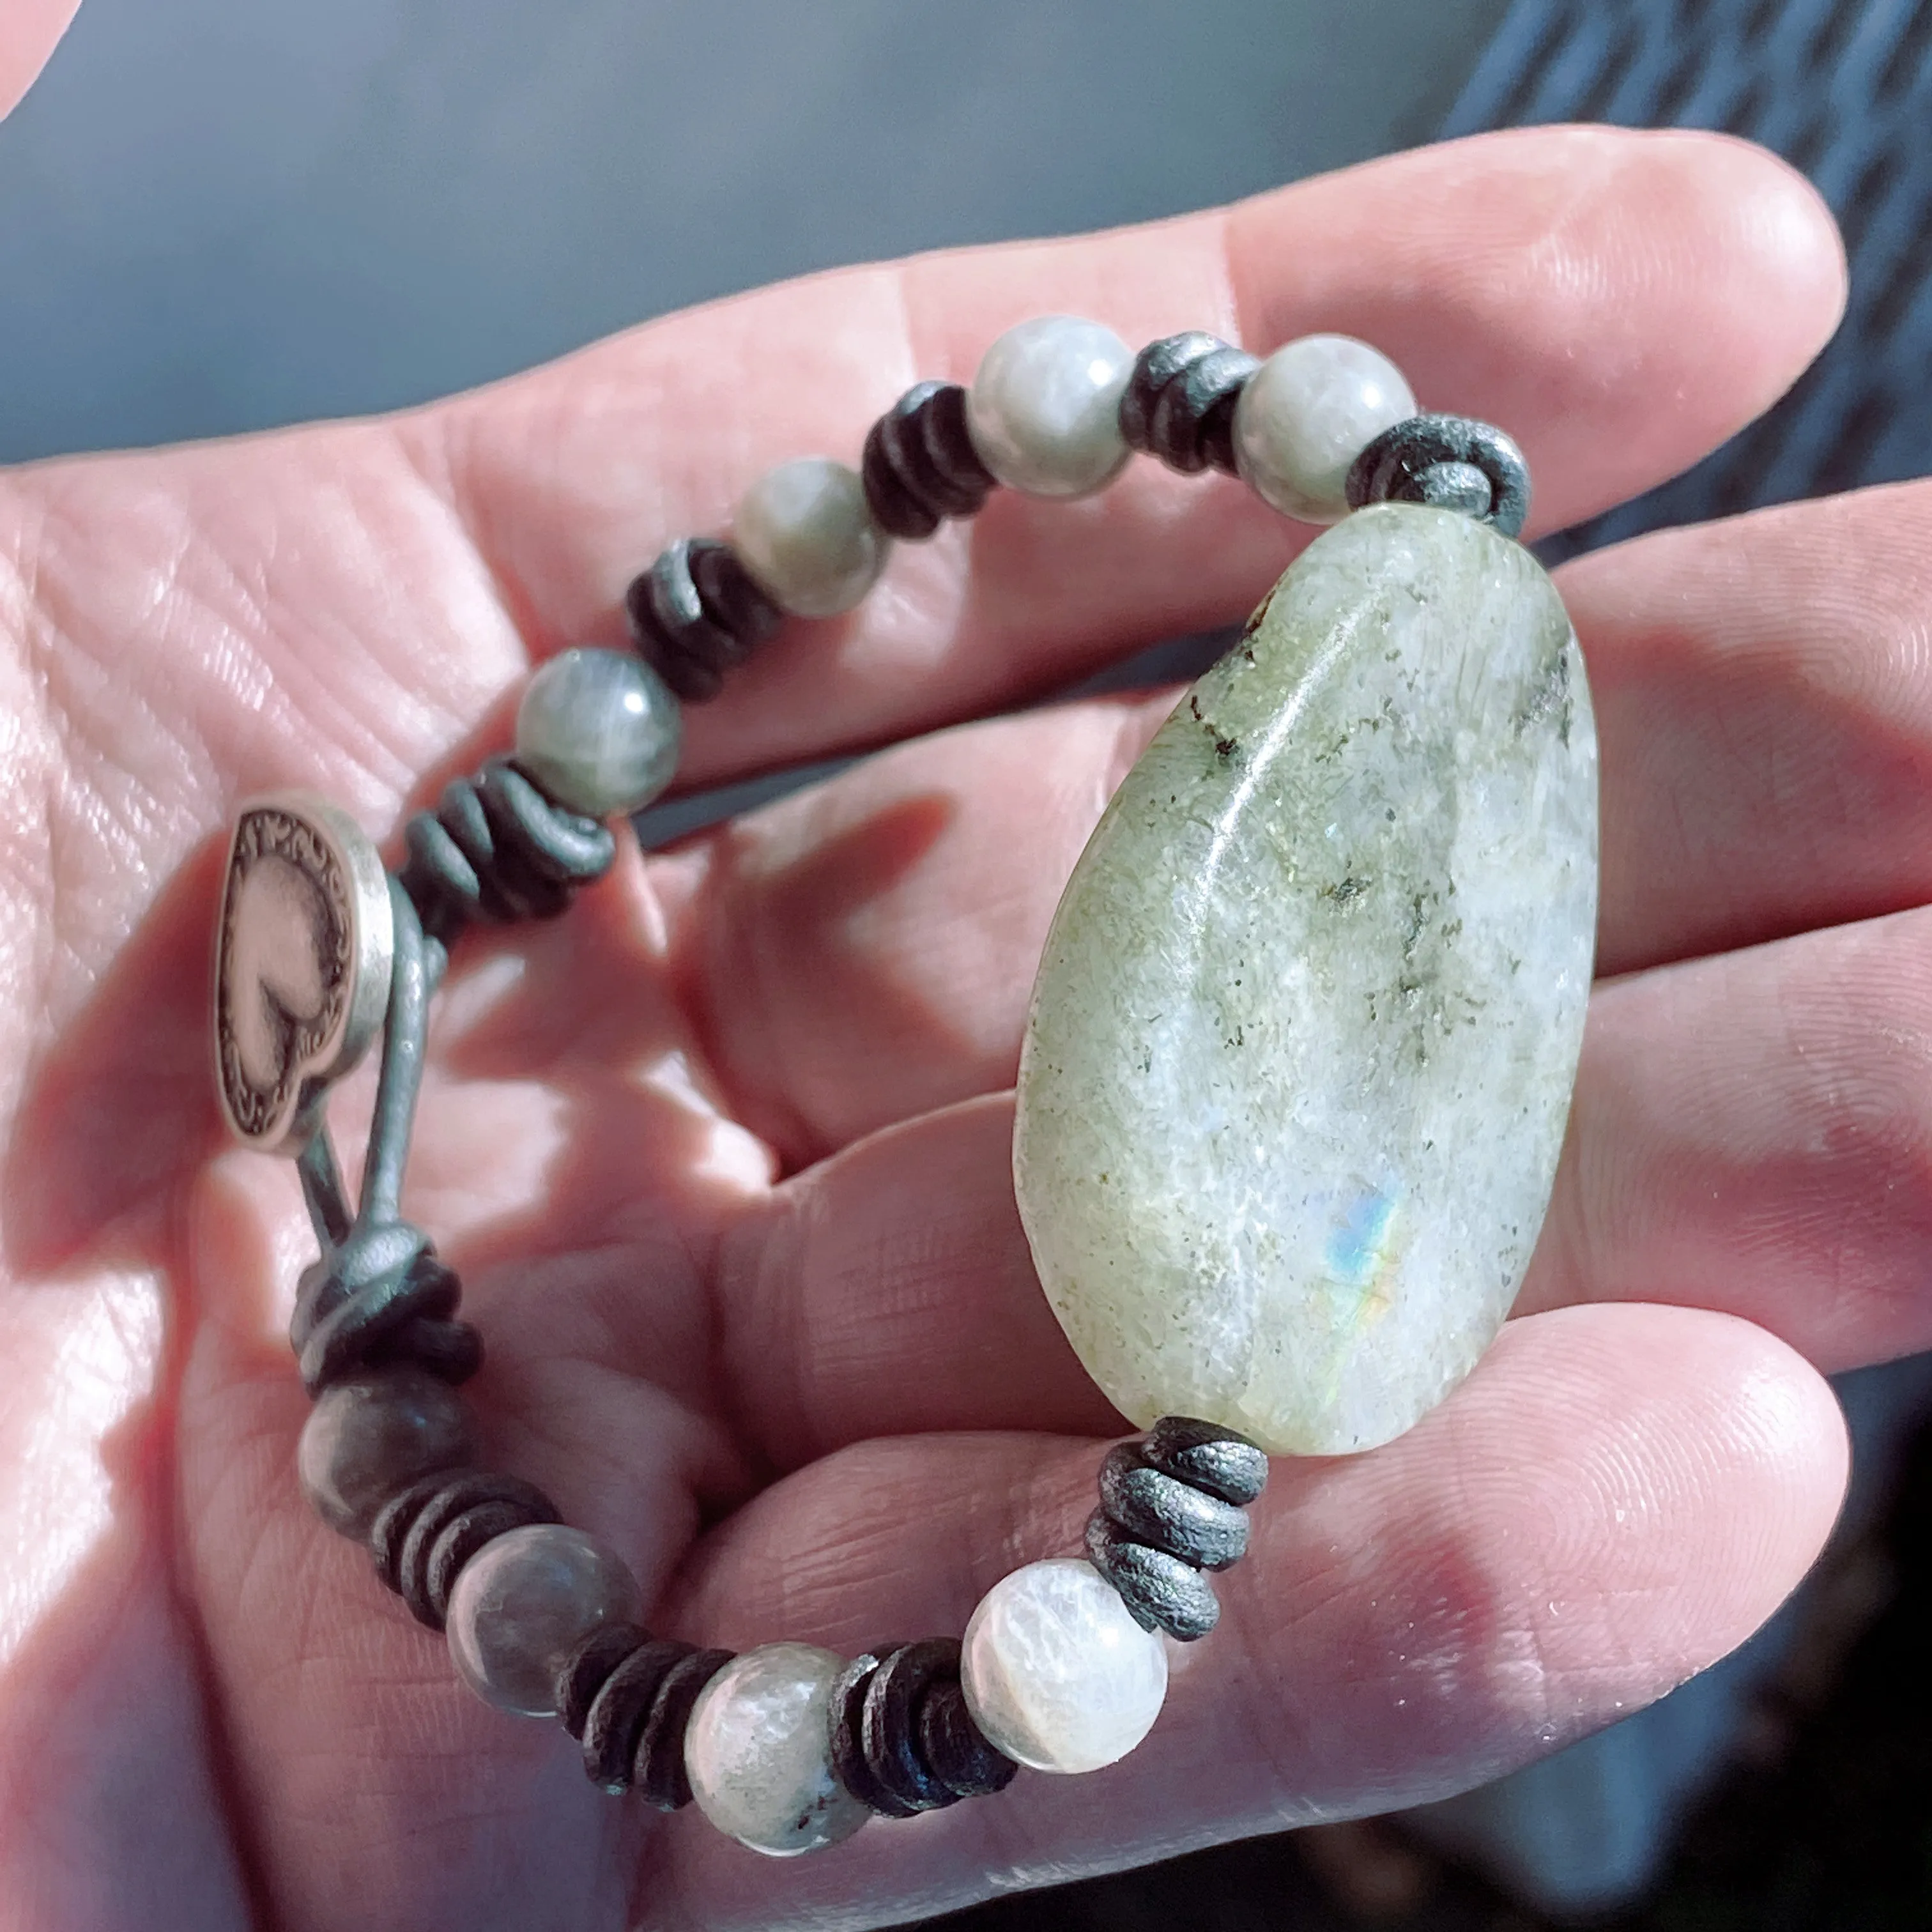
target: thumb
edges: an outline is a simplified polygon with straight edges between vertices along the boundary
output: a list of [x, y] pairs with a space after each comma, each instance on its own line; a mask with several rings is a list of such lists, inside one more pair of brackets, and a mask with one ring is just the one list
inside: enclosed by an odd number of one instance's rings
[[0, 118], [4, 118], [24, 96], [56, 46], [77, 10], [80, 0], [5, 0], [0, 5]]

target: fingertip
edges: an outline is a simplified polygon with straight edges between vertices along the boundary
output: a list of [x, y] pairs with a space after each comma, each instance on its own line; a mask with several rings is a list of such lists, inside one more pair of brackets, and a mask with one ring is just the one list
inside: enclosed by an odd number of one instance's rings
[[1538, 482], [1535, 528], [1563, 527], [1684, 470], [1762, 412], [1797, 378], [1828, 338], [1846, 299], [1844, 254], [1830, 214], [1809, 182], [1768, 151], [1729, 136], [1588, 125], [1503, 130], [1374, 161], [1244, 203], [1230, 214], [1230, 262], [1247, 345], [1261, 350], [1313, 327], [1372, 340], [1405, 369], [1424, 406], [1480, 416], [1502, 424], [1523, 443]]
[[80, 0], [10, 0], [4, 20], [0, 20], [0, 119], [4, 119], [32, 87], [77, 11]]
[[1714, 288], [1720, 262], [1730, 298], [1739, 312], [1756, 318], [1759, 333], [1742, 339], [1760, 353], [1760, 408], [1768, 406], [1828, 343], [1843, 316], [1849, 292], [1848, 261], [1838, 221], [1819, 190], [1805, 176], [1774, 152], [1738, 136], [1702, 130], [1671, 130], [1641, 136], [1690, 233], [1708, 232], [1722, 254], [1711, 264]]
[[[1813, 184], [1774, 153], [1740, 137], [1694, 130], [1625, 130], [1582, 128], [1559, 130], [1564, 142], [1594, 148], [1608, 177], [1551, 226], [1547, 245], [1576, 265], [1575, 407], [1550, 410], [1556, 468], [1594, 475], [1590, 509], [1610, 504], [1689, 465], [1756, 419], [1790, 389], [1829, 340], [1844, 311], [1848, 286], [1845, 253], [1834, 217]], [[1592, 268], [1612, 278], [1618, 300], [1588, 286]]]
[[1736, 1353], [1736, 1381], [1727, 1430], [1740, 1466], [1756, 1469], [1764, 1492], [1784, 1508], [1766, 1512], [1767, 1540], [1796, 1582], [1822, 1550], [1842, 1508], [1850, 1472], [1851, 1444], [1844, 1413], [1828, 1382], [1804, 1356], [1770, 1331], [1739, 1316], [1704, 1310], [1682, 1311], [1700, 1322], [1728, 1329]]
[[1828, 1540], [1843, 1502], [1849, 1470], [1849, 1442], [1843, 1414], [1828, 1382], [1798, 1352], [1750, 1321], [1708, 1309], [1636, 1304], [1574, 1306], [1511, 1322], [1492, 1356], [1504, 1387], [1535, 1364], [1540, 1384], [1533, 1417], [1516, 1399], [1520, 1458], [1525, 1432], [1550, 1429], [1546, 1453], [1553, 1466], [1569, 1442], [1571, 1492], [1555, 1567], [1593, 1588], [1605, 1615], [1575, 1652], [1567, 1648], [1577, 1631], [1544, 1631], [1550, 1656], [1583, 1673], [1618, 1658], [1647, 1659], [1654, 1677], [1646, 1696], [1714, 1663], [1755, 1633], [1802, 1581]]

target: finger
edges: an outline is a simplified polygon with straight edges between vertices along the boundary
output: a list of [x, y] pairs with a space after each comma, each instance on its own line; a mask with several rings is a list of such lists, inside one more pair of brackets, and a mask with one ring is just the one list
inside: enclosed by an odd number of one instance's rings
[[[1106, 1772], [1065, 1779], [1027, 1773], [1009, 1792], [907, 1825], [872, 1824], [849, 1844], [786, 1871], [788, 1910], [872, 1923], [926, 1916], [990, 1891], [1131, 1864], [1241, 1834], [1424, 1801], [1495, 1775], [1643, 1704], [1732, 1648], [1771, 1612], [1817, 1552], [1838, 1506], [1846, 1466], [1843, 1427], [1829, 1390], [1797, 1357], [1750, 1325], [1688, 1310], [1570, 1310], [1514, 1324], [1468, 1384], [1407, 1436], [1365, 1457], [1276, 1463], [1249, 1556], [1220, 1582], [1223, 1624], [1204, 1643], [1175, 1653], [1167, 1708], [1141, 1749]], [[961, 1630], [980, 1594], [1022, 1562], [1077, 1548], [1099, 1450], [1032, 1437], [950, 1438], [868, 1444], [798, 1474], [716, 1531], [665, 1616], [670, 1628], [732, 1646], [801, 1638], [852, 1654], [887, 1637]], [[766, 1873], [692, 1816], [663, 1835], [638, 1876], [638, 1894], [668, 1922], [747, 1925], [768, 1903]]]
[[31, 87], [78, 10], [80, 0], [10, 0], [4, 20], [0, 20], [0, 119], [9, 113]]
[[1889, 912], [1932, 898], [1932, 680], [1924, 655], [1925, 612], [1932, 602], [1932, 488], [1918, 482], [1775, 509], [1700, 528], [1664, 532], [1576, 561], [1558, 574], [1589, 662], [1602, 748], [1604, 839], [1599, 972], [1609, 974]]
[[740, 1391], [742, 1426], [770, 1467], [793, 1470], [836, 1448], [874, 1437], [945, 1430], [1033, 1429], [1099, 1436], [1127, 1428], [1079, 1364], [1040, 1288], [1016, 1207], [1011, 1171], [1012, 1096], [996, 1094], [885, 1130], [782, 1184], [720, 1244], [717, 1279], [718, 1348], [724, 1382]]
[[[1922, 1292], [1932, 1233], [1932, 908], [1634, 975], [1597, 988], [1554, 1197], [1519, 1305], [1528, 1311], [1590, 1300], [1672, 1303], [1730, 1312], [1764, 1326], [1829, 1372], [1932, 1348], [1932, 1298]], [[720, 1251], [723, 1358], [743, 1381], [770, 1460], [787, 1468], [870, 1436], [944, 1427], [1099, 1428], [1098, 1397], [1046, 1312], [1012, 1201], [1010, 1094], [959, 1105], [876, 1134], [782, 1184], [742, 1220]]]
[[686, 1011], [736, 1114], [797, 1168], [889, 1123], [1012, 1084], [1028, 992], [1054, 906], [1079, 852], [1112, 793], [1172, 704], [1171, 694], [1096, 700], [938, 734], [872, 758], [831, 780], [722, 825], [651, 865], [653, 886], [664, 910], [670, 971]]
[[[1263, 350], [1309, 329], [1341, 329], [1378, 343], [1408, 370], [1424, 402], [1497, 420], [1522, 441], [1537, 478], [1541, 524], [1568, 524], [1682, 469], [1769, 404], [1811, 357], [1836, 321], [1842, 262], [1828, 217], [1808, 186], [1761, 151], [1708, 136], [1569, 129], [1507, 134], [1395, 158], [1206, 214], [1070, 242], [954, 254], [816, 279], [677, 317], [399, 427], [422, 468], [446, 484], [530, 643], [620, 640], [625, 580], [669, 538], [721, 528], [737, 494], [770, 463], [813, 450], [855, 460], [868, 422], [918, 376], [966, 377], [993, 334], [1025, 315], [1058, 310], [1095, 314], [1136, 343], [1181, 327], [1208, 327]], [[1141, 464], [1104, 496], [1076, 506], [1001, 496], [973, 526], [898, 552], [880, 590], [853, 620], [795, 628], [750, 668], [724, 702], [693, 719], [684, 772], [695, 782], [902, 734], [1068, 680], [1109, 655], [1244, 615], [1303, 539], [1232, 482], [1188, 482]]]
[[1638, 1299], [1730, 1310], [1768, 1328], [1829, 1372], [1932, 1347], [1932, 1298], [1923, 1292], [1932, 1225], [1932, 910], [1921, 910], [1646, 973], [1599, 988], [1594, 998], [1568, 1142], [1522, 1305]]

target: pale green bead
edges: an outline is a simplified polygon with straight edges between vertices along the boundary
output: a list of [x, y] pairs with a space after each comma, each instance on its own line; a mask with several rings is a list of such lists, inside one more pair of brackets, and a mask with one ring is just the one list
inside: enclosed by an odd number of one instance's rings
[[1084, 1772], [1114, 1762], [1142, 1742], [1160, 1714], [1168, 1687], [1168, 1665], [1164, 1640], [1137, 1624], [1112, 1586], [1084, 1558], [1061, 1558], [1033, 1562], [1001, 1579], [976, 1606], [962, 1639], [961, 1682], [968, 1708], [988, 1739], [1016, 1761], [1038, 1770], [1064, 1773]]
[[831, 1693], [845, 1661], [831, 1651], [794, 1641], [758, 1646], [736, 1658], [707, 1683], [692, 1710], [686, 1732], [686, 1764], [695, 1803], [712, 1824], [751, 1848], [776, 1857], [792, 1856], [836, 1844], [859, 1829], [870, 1814], [865, 1804], [843, 1789], [830, 1760]]
[[548, 1523], [514, 1529], [492, 1540], [463, 1568], [451, 1592], [446, 1627], [449, 1651], [460, 1675], [479, 1697], [511, 1713], [542, 1717], [556, 1712], [556, 1675], [572, 1649], [604, 1622], [634, 1620], [640, 1610], [640, 1589], [630, 1570], [610, 1549], [578, 1529]]
[[876, 580], [886, 558], [889, 542], [873, 523], [860, 476], [853, 470], [828, 458], [806, 457], [779, 465], [755, 482], [739, 503], [734, 519], [731, 542], [746, 568], [784, 610], [806, 617], [827, 617], [852, 608], [861, 601]]
[[1376, 436], [1416, 412], [1416, 400], [1396, 365], [1371, 346], [1346, 336], [1319, 334], [1292, 340], [1267, 358], [1244, 388], [1234, 417], [1234, 441], [1239, 473], [1265, 502], [1293, 518], [1321, 524], [1336, 522], [1348, 513], [1346, 478], [1354, 459]]
[[1523, 1280], [1556, 1171], [1590, 994], [1597, 880], [1597, 752], [1583, 662], [1558, 593], [1526, 549], [1464, 514], [1393, 503], [1354, 514], [1312, 543], [1265, 601], [1243, 640], [1184, 698], [1117, 791], [1072, 875], [1047, 938], [1019, 1067], [1014, 1163], [1018, 1202], [1042, 1286], [1085, 1366], [1119, 1409], [1142, 1426], [1173, 1413], [1233, 1427], [1274, 1454], [1328, 1455], [1371, 1448], [1409, 1428], [1469, 1371], [1503, 1321]]
[[987, 468], [1001, 483], [1027, 494], [1048, 497], [1076, 497], [1100, 490], [1118, 473], [1130, 454], [1119, 426], [1119, 407], [1133, 367], [1133, 355], [1119, 337], [1100, 323], [1068, 316], [1046, 316], [1021, 323], [998, 338], [986, 351], [968, 393], [967, 418], [974, 445]]
[[676, 697], [654, 670], [633, 655], [585, 647], [567, 650], [542, 665], [530, 680], [519, 707], [516, 727], [516, 761], [548, 796], [568, 809], [599, 819], [635, 812], [662, 794], [675, 775], [682, 740], [682, 712]]
[[304, 1493], [323, 1519], [338, 1532], [356, 1538], [365, 1535], [385, 1502], [419, 1477], [470, 1461], [477, 1450], [476, 1433], [466, 1403], [452, 1385], [412, 1365], [370, 1370], [332, 1385], [317, 1399], [302, 1430], [298, 1447], [298, 1474]]

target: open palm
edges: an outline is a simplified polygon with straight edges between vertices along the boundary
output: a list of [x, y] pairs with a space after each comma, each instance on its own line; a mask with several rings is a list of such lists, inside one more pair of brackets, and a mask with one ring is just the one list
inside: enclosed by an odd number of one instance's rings
[[[1602, 971], [1557, 1200], [1520, 1315], [1469, 1384], [1408, 1437], [1364, 1458], [1280, 1465], [1214, 1638], [1178, 1655], [1167, 1712], [1134, 1758], [1090, 1778], [1047, 1778], [782, 1865], [588, 1786], [560, 1730], [491, 1712], [296, 1491], [292, 1450], [305, 1409], [284, 1334], [309, 1232], [287, 1166], [220, 1149], [206, 1070], [208, 940], [224, 824], [250, 793], [299, 785], [343, 800], [378, 836], [501, 746], [530, 662], [572, 642], [620, 643], [622, 586], [668, 537], [714, 529], [764, 466], [814, 450], [854, 458], [866, 424], [916, 376], [962, 376], [1001, 327], [1044, 310], [1095, 315], [1132, 340], [1204, 326], [1261, 350], [1314, 328], [1360, 334], [1402, 364], [1424, 402], [1502, 422], [1528, 451], [1548, 529], [1678, 470], [1774, 399], [1828, 332], [1842, 284], [1830, 224], [1803, 184], [1756, 152], [1708, 138], [1552, 130], [1432, 150], [1153, 230], [848, 272], [676, 317], [491, 391], [391, 421], [0, 475], [0, 701], [9, 782], [0, 810], [0, 1923], [28, 1928], [866, 1925], [1263, 1828], [1424, 1799], [1501, 1771], [1651, 1699], [1744, 1636], [1802, 1573], [1837, 1507], [1844, 1445], [1824, 1370], [1932, 1342], [1921, 1259], [1931, 1210], [1932, 754], [1932, 495], [1912, 488], [1642, 541], [1563, 574], [1596, 684], [1605, 762]], [[1102, 499], [1065, 506], [1000, 496], [974, 524], [899, 552], [854, 618], [789, 628], [689, 730], [685, 780], [696, 785], [930, 733], [791, 799], [649, 859], [634, 850], [560, 922], [464, 942], [438, 1010], [409, 1206], [462, 1275], [489, 1362], [471, 1389], [495, 1464], [536, 1481], [637, 1570], [658, 1629], [734, 1648], [790, 1636], [843, 1650], [959, 1629], [980, 1592], [1018, 1562], [1076, 1549], [1103, 1439], [1124, 1427], [1081, 1372], [1037, 1292], [1011, 1197], [1010, 1087], [1029, 979], [1056, 894], [1105, 799], [1172, 699], [1114, 696], [979, 723], [1160, 638], [1238, 619], [1305, 538], [1226, 479], [1191, 484], [1142, 464]], [[366, 1076], [334, 1114], [352, 1160]]]

